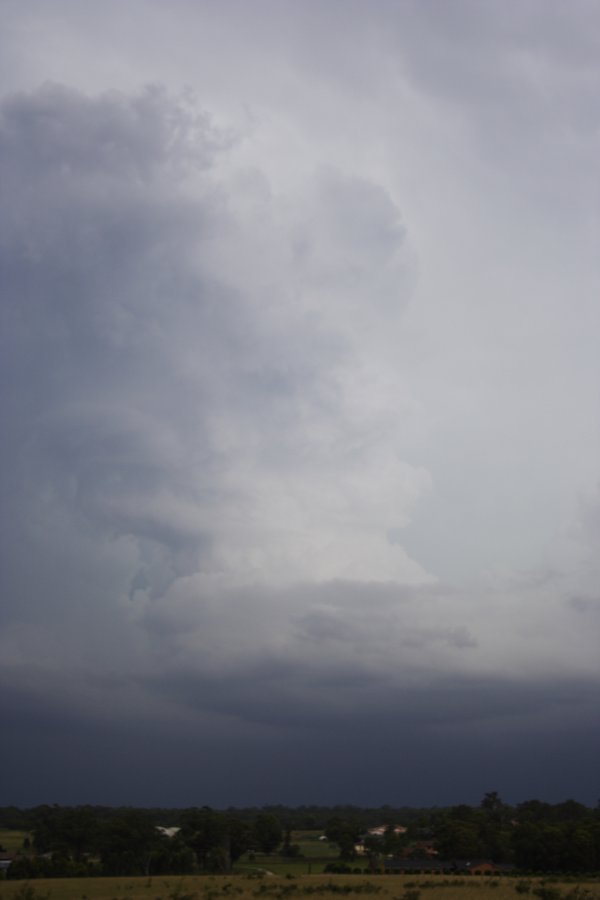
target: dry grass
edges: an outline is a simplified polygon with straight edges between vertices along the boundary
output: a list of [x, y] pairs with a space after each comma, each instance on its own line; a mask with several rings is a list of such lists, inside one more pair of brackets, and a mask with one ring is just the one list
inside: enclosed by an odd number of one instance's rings
[[[28, 882], [6, 880], [0, 883], [0, 900], [344, 900], [422, 900], [545, 900], [534, 892], [544, 884], [538, 879], [420, 876], [398, 875], [383, 876], [305, 875], [293, 878], [271, 876], [252, 878], [246, 875], [228, 876], [157, 876], [149, 878], [103, 878], [35, 880]], [[546, 884], [547, 900], [559, 897], [563, 900], [600, 900], [600, 884], [596, 881]], [[529, 883], [530, 891], [524, 894], [522, 886]]]

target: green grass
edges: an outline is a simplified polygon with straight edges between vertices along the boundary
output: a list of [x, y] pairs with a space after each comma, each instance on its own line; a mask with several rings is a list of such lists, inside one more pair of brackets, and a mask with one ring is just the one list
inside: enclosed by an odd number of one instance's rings
[[24, 839], [30, 836], [28, 832], [19, 830], [0, 829], [0, 845], [9, 853], [14, 853], [18, 850], [22, 849]]
[[328, 861], [333, 861], [337, 859], [339, 854], [336, 846], [326, 841], [320, 841], [319, 838], [323, 833], [322, 831], [299, 831], [297, 832], [292, 832], [291, 839], [293, 844], [299, 844], [301, 854], [307, 858], [316, 859], [325, 859]]
[[314, 860], [303, 858], [294, 858], [288, 859], [281, 857], [256, 855], [253, 861], [240, 860], [235, 866], [236, 873], [245, 874], [260, 871], [272, 873], [279, 876], [284, 876], [288, 874], [296, 876], [311, 874], [321, 874], [327, 864], [327, 860]]
[[[334, 863], [339, 861], [339, 853], [337, 847], [327, 842], [317, 840], [323, 832], [317, 830], [307, 831], [292, 831], [291, 844], [299, 846], [300, 856], [288, 858], [284, 857], [279, 853], [266, 855], [257, 853], [244, 855], [235, 867], [235, 872], [246, 873], [258, 870], [264, 870], [280, 876], [288, 874], [296, 876], [311, 874], [321, 874], [328, 863]], [[362, 864], [358, 861], [357, 866]]]

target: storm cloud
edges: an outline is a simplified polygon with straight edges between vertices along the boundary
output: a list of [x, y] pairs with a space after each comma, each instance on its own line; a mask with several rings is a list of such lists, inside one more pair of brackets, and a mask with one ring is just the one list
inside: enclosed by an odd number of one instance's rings
[[189, 804], [350, 802], [418, 804], [473, 801], [492, 787], [510, 799], [595, 800], [600, 677], [598, 340], [597, 157], [600, 17], [586, 4], [507, 3], [312, 4], [108, 3], [96, 11], [64, 1], [50, 18], [43, 3], [4, 6], [5, 89], [0, 108], [2, 325], [1, 380], [2, 589], [0, 647], [5, 766], [16, 774], [7, 803], [82, 802]]

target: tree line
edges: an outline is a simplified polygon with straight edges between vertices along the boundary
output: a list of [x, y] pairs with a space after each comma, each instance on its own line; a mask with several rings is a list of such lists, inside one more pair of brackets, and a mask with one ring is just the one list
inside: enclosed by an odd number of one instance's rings
[[[8, 871], [11, 878], [99, 875], [184, 874], [190, 872], [225, 872], [247, 853], [297, 855], [300, 849], [292, 841], [293, 830], [320, 830], [336, 848], [340, 860], [355, 861], [359, 842], [366, 851], [365, 863], [388, 856], [419, 858], [428, 854], [444, 860], [482, 860], [513, 864], [519, 871], [544, 872], [579, 872], [600, 870], [600, 805], [592, 809], [571, 799], [555, 805], [532, 799], [513, 806], [503, 802], [497, 792], [488, 792], [478, 806], [462, 804], [450, 807], [423, 809], [404, 807], [309, 806], [293, 808], [278, 806], [217, 811], [209, 807], [182, 809], [153, 809], [44, 805], [25, 810], [14, 807], [0, 808], [0, 828], [21, 829], [30, 835]], [[383, 835], [369, 835], [370, 827], [386, 825]], [[176, 829], [175, 833], [165, 833], [166, 828]]]
[[[74, 807], [44, 806], [29, 811], [20, 820], [20, 826], [25, 828], [31, 836], [8, 870], [9, 878], [62, 877], [84, 877], [88, 875], [118, 875], [183, 874], [196, 871], [211, 872], [226, 872], [246, 852], [273, 853], [282, 843], [286, 846], [284, 830], [276, 817], [266, 812], [257, 814], [252, 821], [206, 807], [180, 810], [174, 818], [174, 832], [168, 833], [163, 816], [152, 810], [130, 808], [114, 810], [88, 806]], [[0, 815], [0, 823], [10, 820], [14, 828], [15, 818]]]
[[[485, 794], [479, 806], [459, 805], [422, 811], [409, 819], [390, 819], [383, 835], [362, 835], [362, 842], [367, 852], [384, 856], [420, 858], [430, 854], [447, 861], [486, 860], [500, 864], [511, 864], [518, 870], [536, 872], [588, 872], [600, 870], [600, 804], [594, 810], [571, 799], [554, 805], [535, 800], [531, 800], [512, 806], [503, 802], [496, 791]], [[327, 834], [341, 849], [341, 855], [348, 860], [356, 859], [356, 846], [364, 829], [357, 819], [337, 816], [328, 823]], [[393, 827], [394, 823], [405, 824], [406, 830], [399, 833]]]

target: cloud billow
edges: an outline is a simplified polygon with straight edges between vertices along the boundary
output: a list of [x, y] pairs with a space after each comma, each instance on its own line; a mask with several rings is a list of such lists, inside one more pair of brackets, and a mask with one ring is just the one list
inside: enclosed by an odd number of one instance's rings
[[[6, 489], [15, 509], [8, 540], [22, 527], [39, 565], [57, 549], [88, 542], [116, 561], [105, 573], [86, 573], [86, 552], [75, 552], [74, 568], [119, 616], [132, 616], [126, 598], [140, 606], [162, 597], [185, 576], [214, 586], [231, 581], [283, 582], [345, 575], [347, 570], [382, 579], [405, 574], [409, 581], [428, 577], [386, 538], [386, 529], [407, 520], [411, 506], [427, 485], [427, 474], [404, 463], [394, 454], [393, 430], [382, 420], [384, 444], [375, 446], [359, 410], [346, 409], [353, 401], [346, 380], [357, 355], [343, 302], [378, 329], [379, 305], [402, 304], [393, 294], [404, 238], [397, 211], [379, 187], [329, 171], [319, 173], [309, 192], [307, 216], [320, 223], [320, 235], [267, 195], [256, 197], [255, 175], [241, 197], [217, 177], [210, 162], [228, 148], [206, 118], [153, 88], [131, 98], [115, 93], [91, 98], [52, 84], [34, 93], [6, 98], [2, 118], [2, 177], [7, 186], [2, 254], [7, 289], [4, 367], [13, 442], [3, 471], [11, 473]], [[237, 207], [246, 203], [269, 219], [261, 236], [263, 260], [243, 259], [255, 238]], [[361, 313], [362, 284], [369, 276], [376, 251], [379, 281]], [[44, 607], [67, 602], [59, 585], [50, 580], [44, 584]], [[334, 291], [335, 271], [344, 272], [351, 257], [351, 281]], [[320, 293], [330, 282], [332, 306], [320, 311]], [[345, 455], [352, 475], [339, 471], [338, 453]], [[349, 225], [364, 211], [362, 233]], [[345, 547], [362, 547], [351, 560]]]
[[[0, 121], [0, 163], [5, 190], [0, 255], [5, 292], [1, 366], [7, 439], [2, 446], [4, 625], [0, 648], [7, 695], [18, 699], [22, 734], [51, 733], [53, 722], [84, 737], [106, 729], [112, 753], [122, 735], [165, 729], [193, 743], [210, 729], [214, 767], [231, 740], [311, 748], [361, 729], [393, 737], [390, 709], [412, 730], [409, 755], [418, 757], [421, 740], [464, 724], [482, 741], [490, 722], [507, 720], [516, 732], [535, 708], [550, 729], [560, 691], [549, 673], [556, 646], [555, 628], [527, 655], [532, 626], [526, 613], [513, 643], [513, 607], [443, 583], [404, 548], [402, 536], [416, 508], [432, 489], [431, 472], [404, 452], [407, 430], [421, 428], [423, 413], [398, 362], [398, 346], [415, 275], [409, 228], [384, 185], [330, 165], [318, 166], [286, 193], [273, 188], [267, 168], [237, 165], [234, 151], [244, 135], [219, 130], [188, 96], [176, 98], [159, 88], [91, 96], [54, 84], [4, 98]], [[586, 649], [581, 671], [567, 673], [584, 720], [596, 672]], [[533, 620], [541, 603], [533, 588], [528, 595]], [[573, 610], [552, 597], [567, 619]]]

